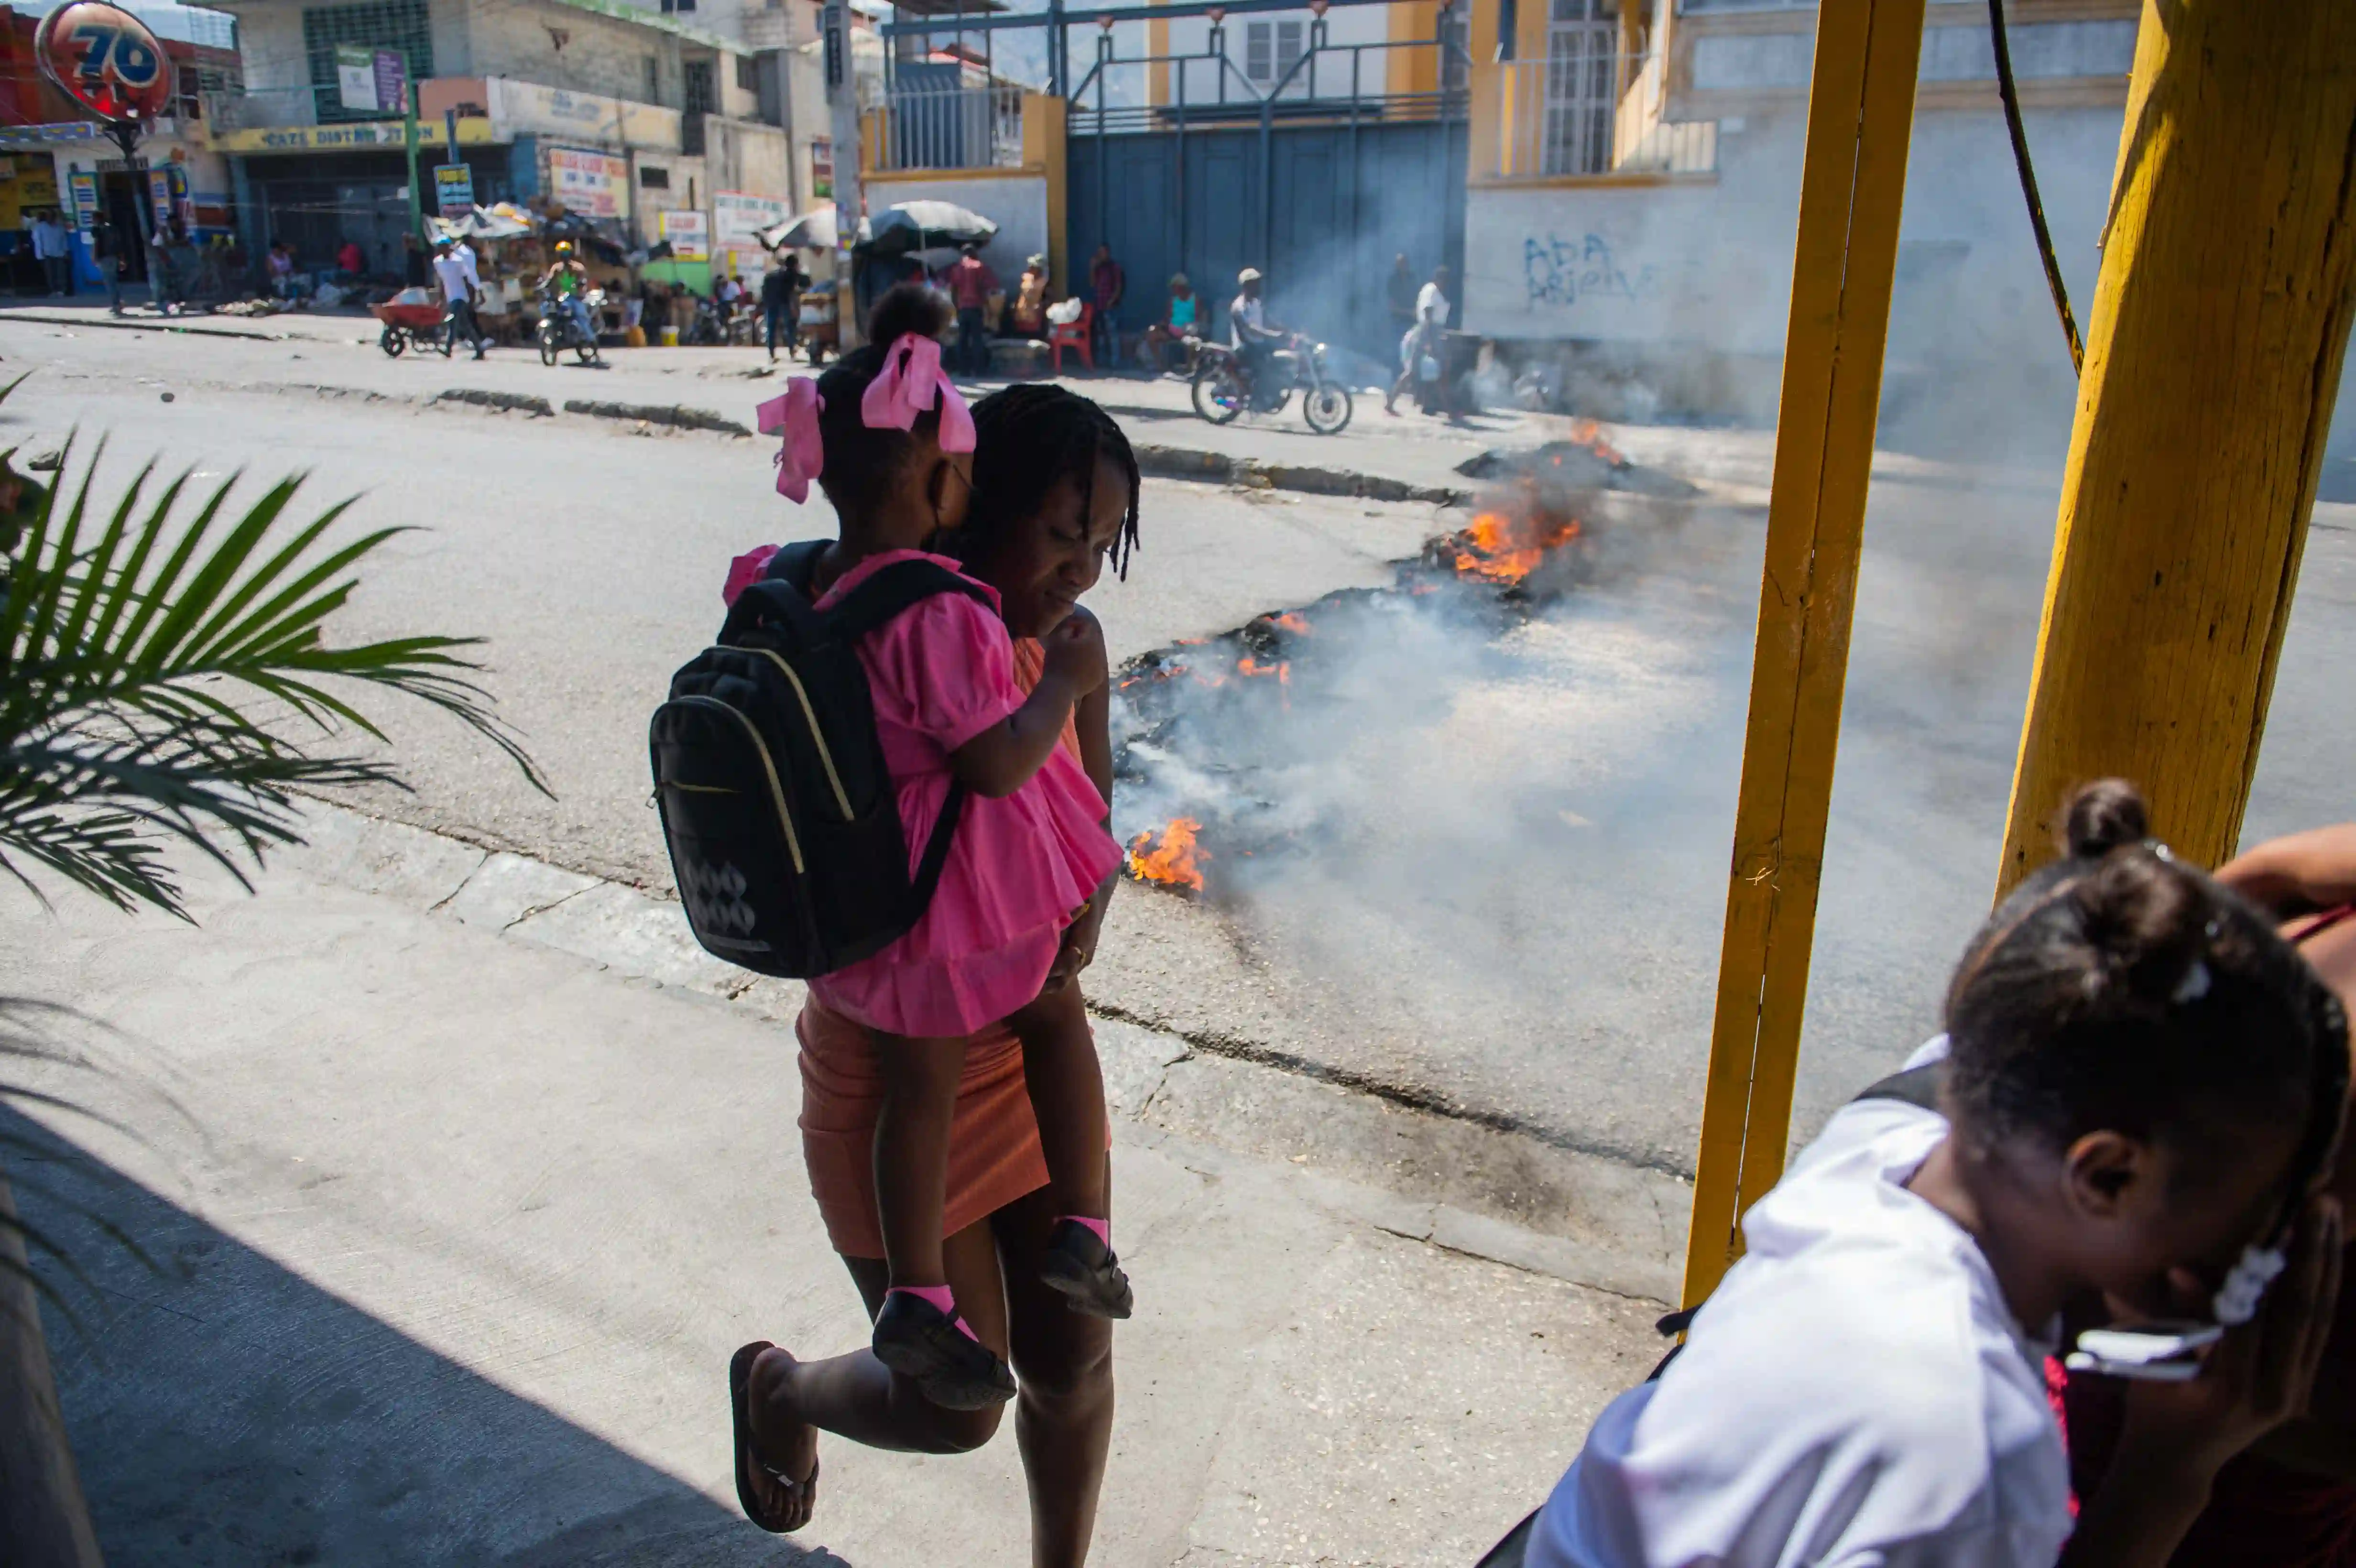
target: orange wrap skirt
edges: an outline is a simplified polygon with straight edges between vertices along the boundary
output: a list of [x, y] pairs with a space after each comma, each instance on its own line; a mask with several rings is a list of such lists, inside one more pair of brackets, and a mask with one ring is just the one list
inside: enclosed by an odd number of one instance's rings
[[[846, 1257], [884, 1257], [873, 1176], [873, 1145], [883, 1093], [870, 1037], [865, 1029], [812, 999], [806, 1002], [796, 1024], [803, 1095], [799, 1124], [810, 1188], [834, 1250]], [[1001, 1021], [970, 1036], [951, 1126], [943, 1234], [954, 1234], [1047, 1183], [1047, 1171], [1027, 1090], [1020, 1041]]]

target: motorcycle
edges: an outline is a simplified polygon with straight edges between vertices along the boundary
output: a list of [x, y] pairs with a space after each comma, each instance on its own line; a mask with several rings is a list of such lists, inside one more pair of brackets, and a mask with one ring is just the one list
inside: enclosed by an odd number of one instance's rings
[[[583, 364], [597, 362], [599, 352], [594, 335], [584, 336], [571, 312], [561, 304], [552, 287], [542, 287], [538, 293], [540, 317], [536, 336], [542, 364], [554, 367], [567, 347], [574, 349]], [[604, 291], [592, 288], [582, 297], [592, 315], [605, 302]]]
[[1240, 352], [1227, 347], [1205, 342], [1198, 349], [1192, 382], [1192, 402], [1196, 414], [1216, 426], [1231, 422], [1246, 411], [1280, 412], [1296, 386], [1303, 391], [1302, 412], [1311, 430], [1321, 434], [1339, 433], [1350, 421], [1354, 407], [1348, 388], [1329, 375], [1325, 365], [1326, 345], [1294, 333], [1266, 357], [1266, 385], [1258, 385]]

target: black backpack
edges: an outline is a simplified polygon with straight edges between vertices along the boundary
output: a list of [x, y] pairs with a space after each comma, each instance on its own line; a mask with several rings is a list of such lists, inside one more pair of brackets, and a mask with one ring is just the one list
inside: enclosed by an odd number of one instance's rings
[[681, 901], [697, 940], [713, 955], [765, 975], [799, 978], [827, 974], [878, 952], [911, 928], [932, 899], [967, 793], [953, 784], [914, 880], [894, 789], [876, 734], [870, 688], [854, 646], [859, 637], [938, 592], [982, 594], [976, 585], [932, 561], [902, 561], [881, 569], [825, 612], [814, 609], [809, 588], [825, 540], [785, 548], [733, 605], [715, 644], [679, 670], [650, 723], [649, 748], [655, 795]]

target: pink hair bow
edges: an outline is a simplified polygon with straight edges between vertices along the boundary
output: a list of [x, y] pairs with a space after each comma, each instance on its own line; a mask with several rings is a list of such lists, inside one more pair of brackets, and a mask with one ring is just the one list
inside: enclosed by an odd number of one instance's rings
[[933, 406], [937, 393], [940, 410], [939, 445], [944, 452], [970, 453], [976, 448], [976, 431], [970, 411], [961, 394], [941, 369], [940, 344], [923, 333], [904, 334], [886, 352], [884, 368], [865, 390], [862, 403], [862, 422], [870, 428], [912, 429], [919, 414]]
[[763, 434], [783, 434], [782, 447], [775, 461], [778, 469], [776, 490], [798, 504], [807, 501], [810, 481], [819, 476], [823, 464], [823, 447], [818, 418], [824, 406], [815, 381], [805, 377], [789, 379], [783, 394], [757, 406], [758, 428]]

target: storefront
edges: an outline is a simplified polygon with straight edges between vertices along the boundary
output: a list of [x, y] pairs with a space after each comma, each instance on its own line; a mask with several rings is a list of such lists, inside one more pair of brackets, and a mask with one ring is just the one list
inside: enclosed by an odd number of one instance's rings
[[[292, 249], [300, 271], [327, 271], [347, 240], [359, 243], [373, 273], [403, 277], [412, 270], [410, 234], [410, 166], [402, 122], [382, 121], [331, 125], [246, 130], [221, 133], [214, 144], [228, 155], [246, 245], [257, 256], [282, 240]], [[494, 143], [489, 123], [477, 117], [456, 120], [459, 161], [467, 165], [475, 201], [486, 204], [519, 197], [510, 148]], [[421, 121], [416, 165], [425, 213], [434, 211], [433, 169], [450, 161], [447, 123]]]
[[[90, 251], [89, 237], [102, 211], [118, 233], [147, 235], [178, 223], [198, 257], [218, 260], [235, 239], [226, 161], [193, 136], [183, 136], [177, 122], [165, 120], [137, 147], [142, 168], [128, 168], [119, 148], [91, 122], [72, 122], [35, 126], [0, 127], [0, 153], [12, 176], [0, 203], [14, 201], [15, 213], [0, 205], [10, 235], [22, 236], [22, 214], [43, 208], [55, 208], [71, 231], [77, 284], [95, 288], [103, 281]], [[125, 246], [126, 276], [134, 281], [145, 278], [145, 246]]]

